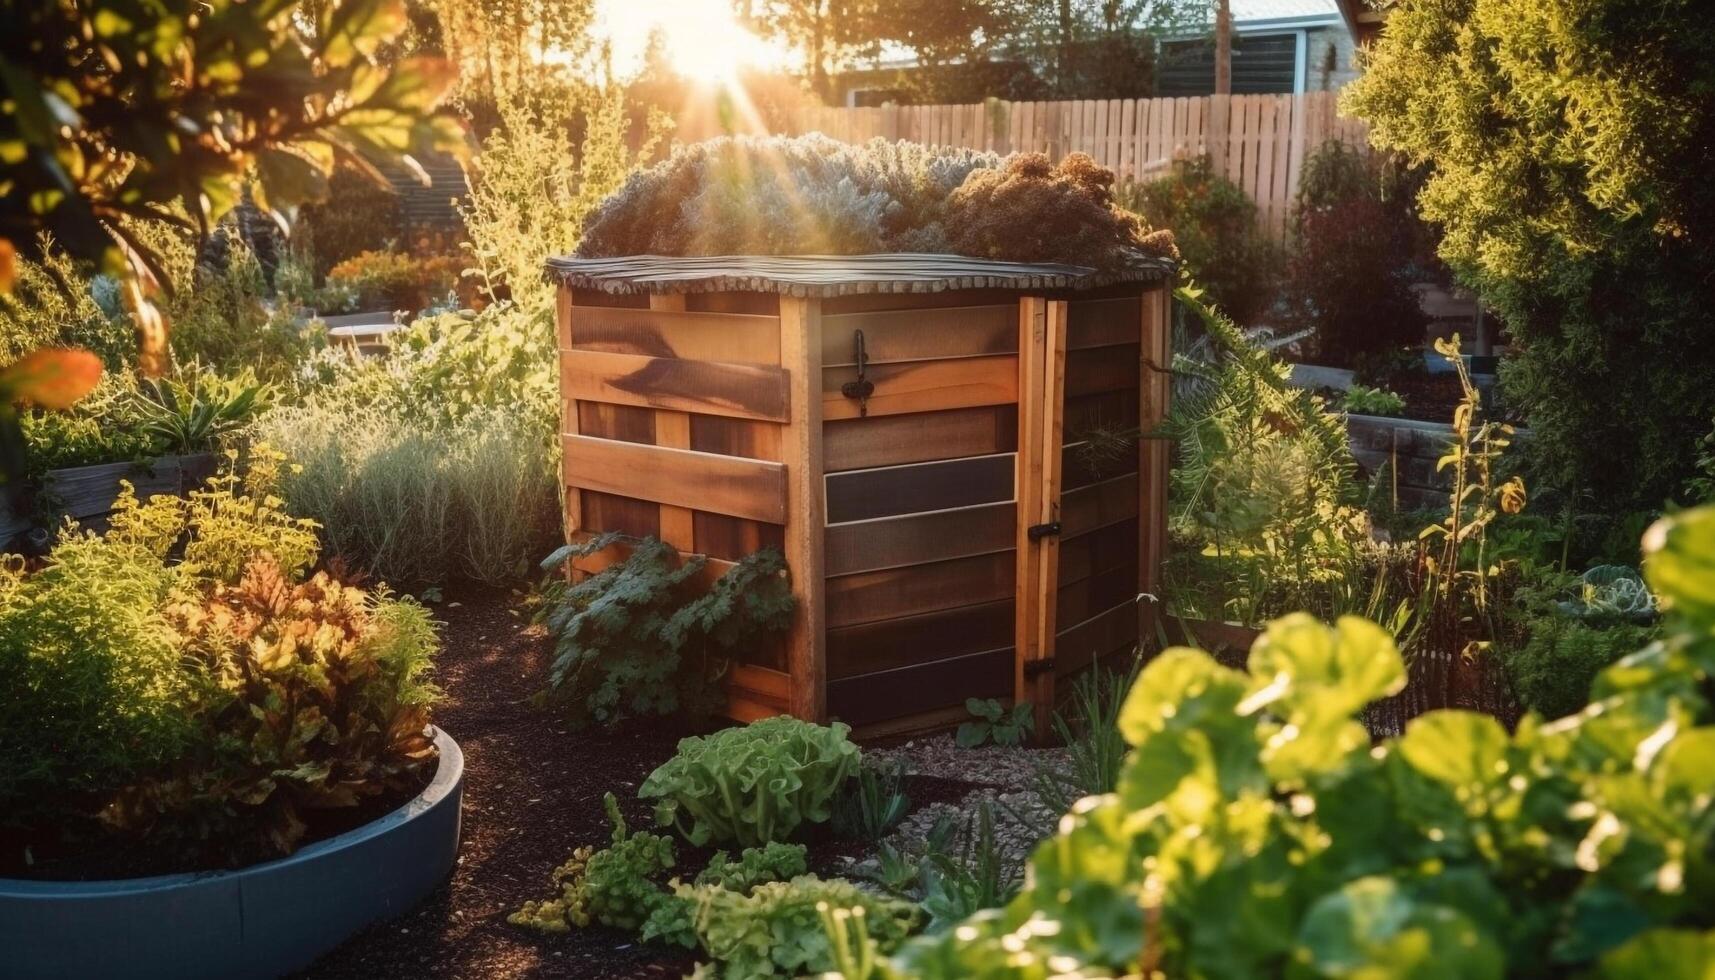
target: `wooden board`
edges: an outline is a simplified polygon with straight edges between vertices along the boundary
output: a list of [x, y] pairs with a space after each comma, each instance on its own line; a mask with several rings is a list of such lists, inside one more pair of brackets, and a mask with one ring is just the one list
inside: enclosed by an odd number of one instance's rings
[[1010, 452], [1017, 447], [1017, 406], [1004, 405], [893, 415], [826, 422], [824, 429], [825, 469], [829, 472]]
[[1060, 587], [1056, 596], [1056, 620], [1065, 623], [1079, 623], [1102, 611], [1136, 599], [1136, 565], [1134, 560]]
[[822, 326], [820, 301], [780, 297], [782, 369], [801, 382], [790, 387], [789, 423], [782, 434], [782, 459], [790, 461], [783, 487], [784, 553], [790, 568], [792, 589], [798, 605], [786, 641], [788, 672], [791, 678], [789, 704], [793, 716], [818, 723], [826, 720], [826, 629], [827, 603], [825, 596], [823, 530], [825, 524], [822, 468], [823, 404], [810, 379], [821, 377]]
[[[867, 401], [867, 415], [876, 416], [1012, 403], [1018, 400], [1018, 363], [1015, 355], [991, 356], [908, 362], [872, 366], [865, 376], [876, 388]], [[822, 371], [822, 406], [824, 419], [851, 419], [860, 417], [860, 401], [842, 395], [841, 386], [858, 378], [855, 367], [829, 368]]]
[[1016, 304], [1008, 303], [981, 306], [861, 312], [824, 316], [823, 368], [855, 365], [855, 332], [862, 330], [868, 363], [875, 364], [978, 355], [1017, 353]]
[[[1170, 444], [1164, 439], [1142, 439], [1138, 449], [1139, 537], [1138, 593], [1159, 597], [1160, 572], [1167, 540], [1167, 517]], [[1141, 300], [1143, 316], [1143, 341], [1140, 346], [1139, 425], [1145, 434], [1154, 431], [1166, 416], [1172, 387], [1170, 374], [1171, 294], [1164, 288], [1144, 294]], [[1153, 624], [1161, 603], [1157, 601], [1147, 605], [1148, 623]]]
[[782, 464], [657, 446], [646, 446], [579, 435], [563, 436], [567, 482], [571, 486], [774, 523], [786, 522], [786, 469]]
[[1139, 343], [1140, 323], [1137, 297], [1133, 295], [1107, 299], [1073, 300], [1068, 303], [1068, 350], [1076, 350]]
[[1136, 389], [1140, 380], [1137, 347], [1131, 344], [1118, 347], [1089, 348], [1069, 352], [1066, 356], [1065, 397], [1072, 398], [1113, 391]]
[[1013, 651], [1008, 647], [830, 681], [828, 694], [830, 715], [854, 725], [863, 725], [961, 703], [967, 698], [1005, 698], [1010, 692]]
[[647, 409], [628, 406], [584, 401], [576, 403], [579, 422], [578, 432], [590, 436], [644, 444], [656, 444], [655, 413]]
[[874, 622], [1012, 597], [1014, 589], [1013, 557], [1010, 551], [929, 564], [836, 577], [826, 581], [826, 620], [829, 628]]
[[696, 451], [782, 462], [781, 447], [784, 428], [774, 423], [706, 415], [691, 415], [690, 420], [690, 448]]
[[1108, 528], [1074, 537], [1064, 537], [1061, 543], [1060, 556], [1059, 583], [1066, 584], [1122, 564], [1127, 564], [1136, 560], [1137, 522], [1133, 519]]
[[585, 491], [582, 496], [584, 523], [588, 530], [598, 532], [618, 532], [634, 538], [662, 537], [659, 506], [649, 501], [595, 491]]
[[1056, 673], [1062, 676], [1088, 667], [1093, 660], [1121, 649], [1128, 649], [1136, 644], [1138, 636], [1139, 607], [1137, 603], [1127, 600], [1059, 631], [1057, 642]]
[[840, 523], [1009, 501], [1014, 497], [1014, 454], [1006, 453], [987, 456], [909, 464], [828, 474], [825, 478], [827, 520], [830, 525]]
[[737, 561], [765, 547], [782, 548], [784, 543], [784, 525], [749, 520], [703, 511], [692, 511], [694, 551], [713, 557]]
[[950, 656], [978, 652], [1010, 645], [1013, 633], [1015, 603], [1011, 597], [980, 604], [961, 606], [917, 615], [828, 630], [827, 650], [829, 677], [838, 678], [918, 663]]
[[786, 421], [789, 379], [785, 370], [770, 366], [654, 357], [581, 350], [561, 351], [560, 366], [563, 397], [660, 409], [781, 422]]
[[1070, 537], [1105, 528], [1137, 516], [1139, 504], [1136, 473], [1130, 473], [1064, 492], [1061, 508], [1062, 537]]
[[786, 673], [749, 664], [733, 664], [727, 678], [728, 714], [736, 720], [747, 722], [786, 712], [790, 705], [790, 677]]
[[653, 309], [594, 308], [578, 307], [574, 315], [573, 340], [561, 346], [577, 350], [666, 358], [773, 365], [779, 364], [779, 317]]
[[837, 575], [879, 570], [1003, 551], [1013, 548], [1017, 507], [1008, 501], [915, 514], [829, 525], [826, 534], [826, 574]]

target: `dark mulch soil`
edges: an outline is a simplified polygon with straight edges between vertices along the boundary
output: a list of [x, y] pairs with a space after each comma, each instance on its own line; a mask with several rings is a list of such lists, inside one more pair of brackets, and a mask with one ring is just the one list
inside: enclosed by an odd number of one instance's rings
[[671, 756], [680, 733], [658, 729], [616, 735], [571, 730], [560, 718], [528, 704], [546, 674], [547, 639], [515, 615], [508, 595], [464, 595], [436, 610], [446, 624], [437, 677], [447, 693], [434, 718], [460, 743], [467, 761], [460, 858], [450, 880], [404, 918], [372, 927], [311, 967], [303, 976], [318, 978], [586, 978], [683, 977], [693, 960], [605, 929], [581, 930], [546, 938], [507, 924], [504, 918], [524, 901], [547, 896], [550, 872], [580, 844], [602, 844], [610, 833], [601, 807], [604, 792], [615, 791], [632, 826], [649, 826], [649, 810], [635, 799], [635, 789], [650, 771]]

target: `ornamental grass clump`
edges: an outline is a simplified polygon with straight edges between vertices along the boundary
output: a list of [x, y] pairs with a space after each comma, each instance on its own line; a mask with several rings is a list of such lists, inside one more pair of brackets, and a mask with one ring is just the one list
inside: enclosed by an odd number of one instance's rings
[[780, 715], [704, 737], [681, 739], [674, 757], [650, 774], [639, 790], [640, 797], [657, 800], [656, 817], [661, 826], [672, 825], [695, 846], [724, 842], [753, 847], [787, 839], [802, 823], [820, 823], [829, 820], [835, 795], [845, 780], [856, 772], [862, 759], [859, 748], [848, 739], [849, 727], [841, 722], [826, 727]]
[[586, 220], [577, 254], [584, 257], [631, 255], [950, 253], [1013, 261], [1057, 261], [1107, 268], [1122, 267], [1144, 255], [1175, 257], [1170, 233], [1151, 233], [1136, 216], [1113, 205], [1113, 175], [1083, 154], [1073, 154], [1057, 166], [1040, 153], [1003, 158], [991, 153], [875, 139], [858, 147], [811, 133], [800, 137], [726, 137], [678, 148], [667, 160], [636, 172]]

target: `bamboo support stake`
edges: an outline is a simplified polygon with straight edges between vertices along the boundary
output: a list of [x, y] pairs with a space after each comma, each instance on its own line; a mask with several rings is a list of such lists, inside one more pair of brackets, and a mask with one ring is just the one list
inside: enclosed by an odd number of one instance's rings
[[826, 720], [826, 663], [824, 533], [821, 300], [780, 297], [781, 363], [790, 376], [789, 418], [782, 434], [781, 454], [787, 465], [787, 515], [783, 540], [797, 609], [788, 636], [787, 664], [790, 677], [789, 711], [798, 718], [820, 723]]

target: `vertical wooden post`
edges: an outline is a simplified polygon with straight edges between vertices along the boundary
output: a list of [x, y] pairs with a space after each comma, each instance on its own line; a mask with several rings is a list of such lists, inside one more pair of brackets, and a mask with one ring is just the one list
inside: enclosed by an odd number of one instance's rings
[[[560, 490], [563, 495], [564, 532], [567, 541], [583, 528], [583, 518], [581, 506], [581, 491], [572, 484], [569, 469], [561, 452]], [[572, 348], [572, 288], [561, 284], [556, 292], [556, 329], [559, 349], [563, 352]], [[565, 435], [575, 435], [580, 433], [578, 405], [562, 383], [560, 400], [561, 412], [560, 432]]]
[[1148, 437], [1166, 417], [1171, 390], [1170, 359], [1172, 292], [1169, 283], [1144, 291], [1141, 301], [1140, 386], [1140, 428], [1145, 437], [1139, 440], [1138, 483], [1140, 496], [1139, 509], [1138, 589], [1142, 603], [1140, 643], [1148, 641], [1160, 617], [1160, 569], [1165, 556], [1170, 443], [1163, 439]]
[[789, 373], [790, 399], [788, 421], [783, 430], [781, 451], [787, 470], [787, 519], [784, 530], [785, 555], [791, 570], [792, 587], [798, 606], [788, 638], [787, 666], [790, 677], [789, 711], [796, 717], [820, 723], [826, 719], [826, 658], [824, 548], [825, 531], [822, 436], [821, 300], [780, 296], [781, 365]]
[[[661, 504], [659, 508], [659, 531], [661, 540], [683, 553], [696, 552], [694, 537], [694, 512], [691, 508]], [[690, 415], [686, 412], [657, 409], [654, 414], [655, 445], [689, 450], [691, 444]], [[684, 294], [652, 294], [649, 298], [650, 310], [684, 311], [686, 307]]]
[[1029, 700], [1034, 704], [1039, 728], [1045, 725], [1053, 705], [1053, 665], [1042, 662], [1054, 656], [1056, 624], [1054, 611], [1058, 574], [1058, 538], [1050, 533], [1032, 541], [1030, 527], [1054, 523], [1059, 517], [1060, 460], [1067, 310], [1064, 301], [1049, 302], [1042, 297], [1023, 297], [1020, 301], [1019, 446], [1016, 475], [1017, 512], [1015, 586], [1015, 701]]

